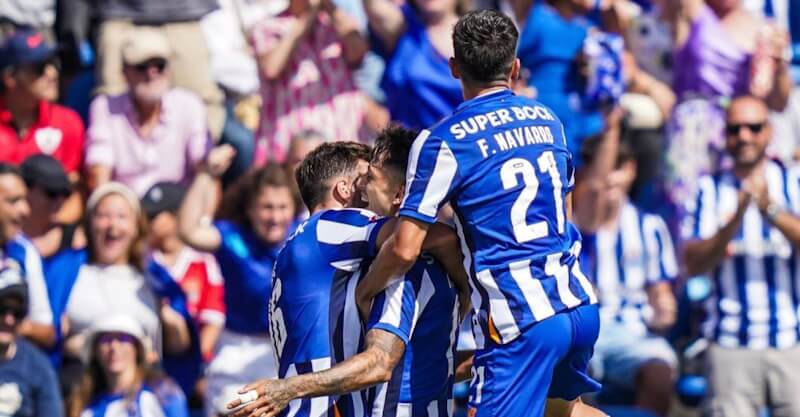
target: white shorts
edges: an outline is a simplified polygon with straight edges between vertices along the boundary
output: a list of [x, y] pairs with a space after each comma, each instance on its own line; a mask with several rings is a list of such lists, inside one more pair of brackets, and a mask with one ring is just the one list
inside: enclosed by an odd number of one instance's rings
[[207, 389], [205, 405], [205, 415], [211, 417], [227, 411], [226, 404], [235, 398], [239, 389], [245, 385], [260, 379], [277, 378], [277, 371], [271, 338], [267, 336], [260, 336], [246, 335], [225, 330], [221, 333], [216, 354], [206, 371], [207, 383]]

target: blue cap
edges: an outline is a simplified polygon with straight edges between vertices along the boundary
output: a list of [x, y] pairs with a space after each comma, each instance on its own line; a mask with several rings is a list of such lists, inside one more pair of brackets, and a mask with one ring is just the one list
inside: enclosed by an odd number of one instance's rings
[[15, 66], [45, 61], [54, 55], [56, 51], [54, 46], [46, 42], [42, 34], [38, 32], [29, 30], [19, 30], [6, 39], [0, 48], [0, 70], [11, 66]]

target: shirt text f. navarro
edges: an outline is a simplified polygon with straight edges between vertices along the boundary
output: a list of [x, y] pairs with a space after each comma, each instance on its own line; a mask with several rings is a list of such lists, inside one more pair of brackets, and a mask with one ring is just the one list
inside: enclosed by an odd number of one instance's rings
[[[551, 121], [556, 120], [547, 108], [540, 106], [524, 106], [522, 107], [511, 107], [477, 115], [460, 121], [450, 126], [450, 133], [458, 140], [483, 131], [488, 127], [494, 128], [517, 121], [532, 120], [546, 120]], [[490, 145], [486, 139], [479, 139], [475, 141], [483, 157], [486, 158], [491, 154], [523, 146], [537, 144], [553, 144], [554, 136], [549, 126], [522, 126], [495, 133], [492, 137], [496, 145]]]

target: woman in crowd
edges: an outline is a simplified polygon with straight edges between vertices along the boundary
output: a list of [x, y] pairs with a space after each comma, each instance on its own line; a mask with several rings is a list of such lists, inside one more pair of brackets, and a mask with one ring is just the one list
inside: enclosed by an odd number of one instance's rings
[[353, 71], [360, 63], [369, 46], [359, 31], [358, 24], [331, 0], [290, 0], [286, 10], [274, 17], [266, 18], [256, 24], [250, 33], [257, 57], [261, 83], [261, 93], [263, 104], [261, 122], [257, 133], [256, 166], [260, 166], [267, 160], [282, 162], [285, 158], [290, 138], [303, 130], [325, 126], [332, 139], [345, 140], [358, 138], [364, 118], [364, 105], [362, 93], [357, 89], [353, 79]]
[[459, 82], [451, 76], [448, 59], [453, 56], [452, 30], [460, 15], [468, 10], [467, 0], [409, 0], [402, 7], [392, 0], [363, 0], [371, 31], [377, 36], [378, 44], [374, 48], [385, 57], [386, 65], [382, 85], [387, 97], [387, 104], [392, 119], [413, 128], [426, 128], [452, 112], [463, 99]]
[[225, 327], [218, 342], [217, 351], [207, 371], [206, 416], [226, 411], [225, 405], [240, 387], [252, 380], [276, 375], [272, 343], [269, 337], [267, 301], [271, 292], [271, 280], [273, 264], [293, 222], [295, 209], [291, 184], [283, 166], [271, 163], [244, 176], [228, 189], [223, 199], [216, 221], [212, 221], [219, 198], [218, 179], [228, 166], [234, 155], [233, 149], [224, 145], [211, 151], [206, 165], [197, 175], [186, 196], [179, 212], [179, 231], [184, 240], [195, 249], [214, 253], [224, 278], [224, 303], [226, 307]]
[[178, 354], [186, 351], [191, 343], [190, 329], [186, 319], [166, 302], [159, 299], [153, 291], [144, 272], [144, 250], [146, 226], [137, 196], [126, 186], [114, 182], [102, 185], [87, 200], [85, 227], [88, 240], [86, 262], [78, 268], [76, 277], [64, 277], [74, 283], [65, 290], [69, 293], [61, 328], [64, 337], [64, 353], [67, 358], [79, 359], [89, 331], [103, 318], [116, 314], [124, 314], [133, 318], [140, 326], [154, 348], [154, 357], [162, 353]]
[[83, 348], [88, 366], [76, 389], [67, 401], [67, 412], [69, 417], [118, 417], [135, 415], [141, 417], [189, 417], [185, 398], [179, 387], [150, 368], [148, 360], [150, 341], [135, 318], [125, 315], [114, 315], [100, 320], [94, 327]]

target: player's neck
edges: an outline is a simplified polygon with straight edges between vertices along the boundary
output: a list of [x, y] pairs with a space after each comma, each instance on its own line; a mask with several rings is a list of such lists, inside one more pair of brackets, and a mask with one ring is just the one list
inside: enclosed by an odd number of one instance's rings
[[469, 100], [485, 95], [506, 89], [511, 89], [508, 83], [504, 81], [498, 81], [478, 86], [474, 86], [462, 85], [463, 91], [463, 95], [465, 100]]
[[321, 211], [328, 210], [336, 210], [340, 209], [345, 208], [345, 205], [332, 198], [331, 198], [326, 201], [317, 205], [310, 211], [310, 215], [314, 215]]

